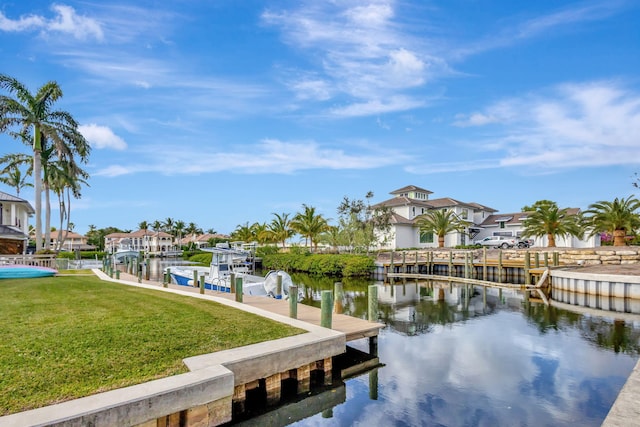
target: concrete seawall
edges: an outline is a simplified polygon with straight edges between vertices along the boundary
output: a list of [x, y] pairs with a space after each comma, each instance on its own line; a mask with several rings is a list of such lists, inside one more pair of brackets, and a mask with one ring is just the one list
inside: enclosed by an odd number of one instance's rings
[[231, 420], [233, 402], [244, 389], [245, 384], [267, 379], [268, 391], [278, 393], [281, 374], [296, 376], [302, 382], [308, 381], [310, 371], [319, 367], [330, 372], [331, 368], [331, 357], [345, 352], [346, 346], [345, 334], [215, 296], [196, 294], [179, 290], [123, 280], [112, 279], [100, 270], [93, 270], [101, 279], [127, 285], [163, 291], [212, 301], [252, 313], [306, 330], [304, 334], [215, 353], [191, 357], [184, 360], [191, 372], [93, 395], [49, 406], [1, 417], [0, 426], [22, 427], [27, 426], [155, 426], [163, 423], [167, 425], [206, 426], [215, 426]]

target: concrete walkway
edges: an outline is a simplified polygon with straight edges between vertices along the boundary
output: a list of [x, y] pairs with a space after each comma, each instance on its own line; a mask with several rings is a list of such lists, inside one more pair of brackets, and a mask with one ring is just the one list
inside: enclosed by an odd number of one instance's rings
[[604, 427], [621, 427], [640, 426], [640, 403], [638, 399], [640, 395], [640, 360], [639, 360], [618, 396], [602, 425]]

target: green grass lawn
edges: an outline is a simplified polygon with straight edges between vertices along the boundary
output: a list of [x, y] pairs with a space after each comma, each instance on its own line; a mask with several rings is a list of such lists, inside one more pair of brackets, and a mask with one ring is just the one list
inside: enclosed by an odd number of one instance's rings
[[205, 300], [101, 281], [97, 277], [72, 276], [35, 279], [0, 279], [0, 399], [0, 416], [176, 374], [188, 372], [182, 362], [184, 358], [297, 334], [305, 331]]

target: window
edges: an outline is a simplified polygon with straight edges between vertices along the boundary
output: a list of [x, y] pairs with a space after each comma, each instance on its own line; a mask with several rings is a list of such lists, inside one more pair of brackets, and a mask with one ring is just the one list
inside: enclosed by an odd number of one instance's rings
[[505, 224], [504, 222], [500, 222], [499, 224], [501, 229], [504, 229], [505, 228]]
[[468, 218], [468, 211], [467, 209], [463, 209], [461, 214], [461, 218], [464, 220], [467, 220]]
[[434, 241], [434, 233], [431, 231], [425, 232], [421, 231], [420, 234], [420, 243], [433, 243]]

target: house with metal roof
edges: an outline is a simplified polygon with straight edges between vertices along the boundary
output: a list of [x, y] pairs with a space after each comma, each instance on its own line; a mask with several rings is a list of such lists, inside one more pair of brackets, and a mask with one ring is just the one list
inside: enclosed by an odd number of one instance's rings
[[454, 232], [445, 236], [445, 246], [450, 247], [469, 244], [478, 234], [480, 229], [477, 225], [483, 222], [486, 218], [495, 213], [495, 209], [473, 202], [463, 202], [449, 197], [432, 199], [430, 197], [433, 192], [413, 185], [410, 185], [391, 192], [394, 197], [374, 205], [373, 208], [385, 206], [392, 210], [391, 229], [385, 236], [380, 236], [381, 248], [389, 249], [410, 248], [421, 248], [438, 247], [438, 238], [431, 232], [421, 232], [416, 223], [419, 216], [424, 214], [431, 210], [451, 210], [462, 220], [468, 221], [471, 225], [463, 232]]
[[29, 217], [35, 214], [35, 211], [28, 201], [0, 191], [0, 254], [22, 254], [26, 252], [29, 238], [28, 232], [29, 224]]

